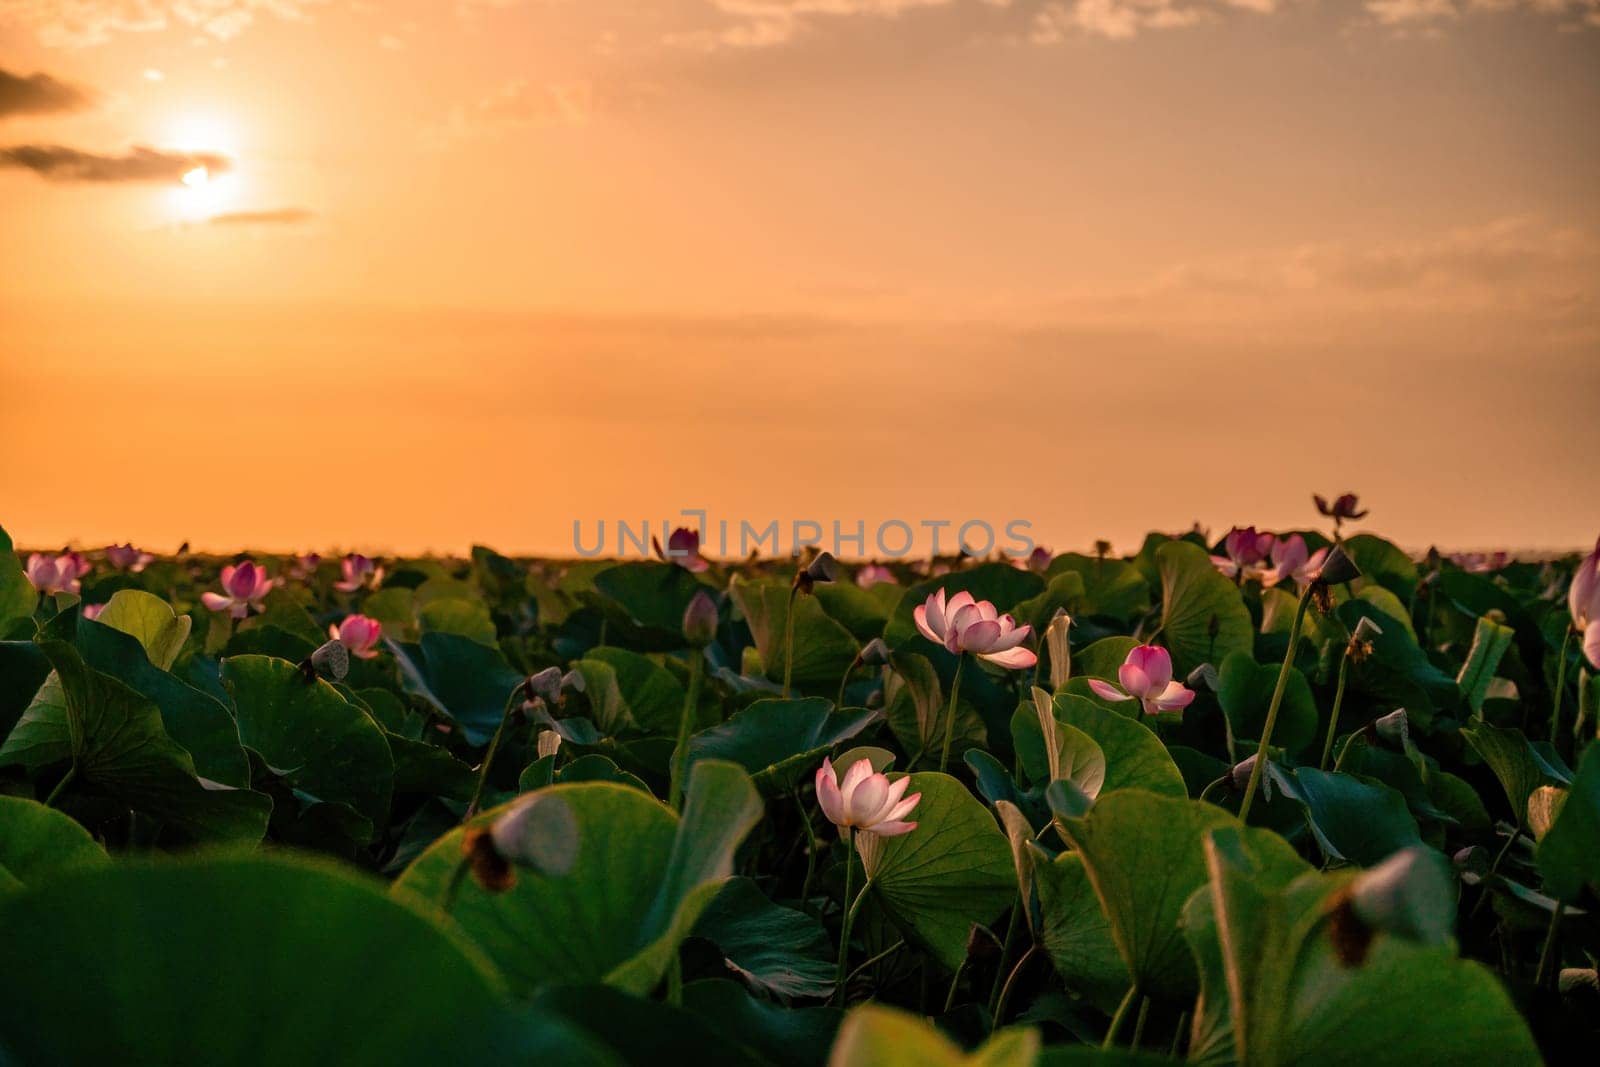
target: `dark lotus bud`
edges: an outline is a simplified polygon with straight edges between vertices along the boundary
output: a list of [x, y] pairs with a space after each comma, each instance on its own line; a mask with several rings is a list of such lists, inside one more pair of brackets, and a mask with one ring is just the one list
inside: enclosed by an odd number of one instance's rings
[[1369, 928], [1422, 944], [1440, 944], [1451, 936], [1456, 912], [1453, 879], [1450, 865], [1441, 854], [1425, 846], [1413, 846], [1401, 850], [1356, 878], [1349, 886], [1349, 906], [1352, 913]]
[[335, 682], [343, 681], [348, 674], [349, 666], [349, 652], [345, 645], [337, 639], [331, 639], [316, 649], [302, 666], [309, 684], [319, 674]]
[[462, 853], [474, 880], [484, 891], [498, 894], [510, 890], [516, 883], [516, 871], [510, 861], [499, 852], [489, 831], [481, 827], [470, 827], [464, 831], [462, 842]]
[[808, 564], [805, 573], [812, 582], [820, 581], [831, 582], [836, 580], [839, 570], [838, 562], [832, 554], [826, 551], [822, 551]]
[[719, 621], [719, 614], [716, 604], [706, 591], [702, 590], [696, 593], [687, 606], [683, 615], [682, 628], [683, 635], [690, 644], [696, 646], [707, 646], [714, 640]]
[[1097, 558], [1103, 559], [1110, 554], [1112, 547], [1110, 542], [1104, 539], [1095, 541], [1095, 551]]
[[1319, 571], [1318, 580], [1329, 585], [1339, 585], [1353, 580], [1361, 576], [1360, 570], [1345, 552], [1341, 545], [1335, 545], [1330, 550]]
[[1373, 724], [1373, 730], [1380, 739], [1394, 746], [1404, 747], [1409, 740], [1408, 714], [1403, 707], [1375, 720]]
[[890, 655], [890, 650], [881, 638], [873, 638], [862, 648], [859, 659], [862, 664], [870, 666], [876, 666], [888, 664]]
[[1216, 667], [1209, 663], [1202, 663], [1191, 671], [1186, 678], [1186, 684], [1192, 689], [1198, 690], [1203, 686], [1213, 691], [1217, 690], [1219, 683], [1219, 675]]
[[562, 678], [562, 670], [558, 667], [553, 666], [546, 668], [527, 678], [524, 684], [528, 700], [543, 700], [548, 706], [556, 703], [560, 695]]

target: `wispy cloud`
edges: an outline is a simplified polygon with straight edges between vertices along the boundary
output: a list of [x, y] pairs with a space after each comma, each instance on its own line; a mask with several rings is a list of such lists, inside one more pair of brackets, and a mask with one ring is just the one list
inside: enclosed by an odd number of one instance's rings
[[191, 170], [202, 167], [213, 173], [225, 172], [231, 164], [227, 157], [212, 153], [166, 151], [137, 145], [120, 155], [99, 154], [64, 146], [28, 144], [0, 148], [0, 169], [8, 168], [28, 170], [54, 182], [76, 183], [176, 182]]
[[654, 92], [646, 83], [585, 80], [540, 83], [515, 78], [471, 104], [456, 106], [443, 122], [424, 130], [423, 141], [438, 148], [453, 142], [521, 129], [584, 126], [599, 117], [637, 111]]
[[252, 24], [259, 13], [291, 21], [306, 20], [314, 9], [324, 5], [328, 0], [8, 0], [0, 6], [0, 26], [15, 26], [34, 33], [39, 41], [49, 47], [75, 48], [106, 43], [116, 34], [157, 32], [172, 26], [188, 27], [222, 41], [236, 36]]
[[204, 220], [204, 224], [216, 226], [286, 225], [302, 224], [313, 220], [316, 216], [312, 210], [301, 207], [288, 207], [284, 208], [226, 212], [213, 215]]
[[13, 115], [67, 112], [79, 110], [92, 105], [92, 95], [85, 91], [40, 72], [25, 77], [0, 68], [0, 119]]

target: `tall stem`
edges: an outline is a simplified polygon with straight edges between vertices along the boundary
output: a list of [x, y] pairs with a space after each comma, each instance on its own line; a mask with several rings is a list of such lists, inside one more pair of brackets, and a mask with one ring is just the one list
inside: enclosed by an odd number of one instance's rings
[[1334, 742], [1347, 680], [1349, 661], [1348, 647], [1341, 659], [1335, 695], [1327, 734], [1319, 765], [1320, 770], [1326, 771]]
[[841, 678], [835, 703], [835, 709], [842, 708], [848, 682], [852, 673], [862, 662], [859, 652], [845, 670]]
[[669, 805], [675, 810], [680, 807], [688, 754], [690, 733], [698, 707], [702, 683], [704, 651], [696, 646], [691, 651], [689, 666], [689, 684], [680, 718], [680, 723], [672, 759], [669, 790]]
[[846, 862], [843, 902], [844, 909], [842, 918], [834, 995], [841, 1007], [846, 1004], [846, 996], [848, 953], [851, 929], [854, 913], [852, 897], [854, 858], [854, 829], [848, 826], [845, 830]]
[[786, 610], [784, 650], [785, 654], [785, 665], [782, 692], [782, 696], [785, 700], [790, 697], [793, 660], [794, 653], [793, 644], [795, 608], [798, 586], [793, 586], [789, 593]]
[[793, 794], [797, 808], [800, 812], [807, 841], [807, 867], [802, 886], [800, 899], [802, 912], [809, 913], [810, 899], [810, 889], [814, 875], [817, 855], [818, 841], [811, 823], [810, 811], [805, 805], [797, 788]]
[[1568, 647], [1573, 631], [1569, 625], [1564, 635], [1560, 648], [1555, 688], [1552, 697], [1552, 706], [1549, 731], [1550, 741], [1553, 746], [1558, 744], [1562, 699], [1563, 699]]
[[44, 802], [46, 807], [53, 807], [56, 800], [70, 782], [76, 777], [77, 765], [75, 760], [63, 776], [52, 789]]
[[1139, 1012], [1136, 1018], [1134, 1033], [1131, 1046], [1133, 1050], [1137, 1051], [1141, 1043], [1151, 1003], [1149, 996], [1142, 996]]
[[1303, 619], [1311, 596], [1312, 584], [1308, 583], [1299, 599], [1289, 635], [1288, 646], [1269, 707], [1266, 720], [1258, 743], [1257, 754], [1238, 815], [1241, 822], [1247, 821], [1247, 817], [1267, 761], [1271, 736], [1287, 685], [1288, 678], [1292, 667]]
[[939, 767], [939, 772], [944, 772], [947, 766], [952, 740], [954, 723], [956, 718], [960, 686], [967, 655], [963, 652], [958, 659], [958, 667], [953, 680]]
[[1018, 978], [1040, 947], [1036, 940], [1023, 955], [1009, 974], [996, 1007], [995, 1013], [991, 1019], [991, 1032], [1002, 1025], [1007, 1006]]
[[511, 716], [511, 712], [523, 693], [523, 687], [520, 682], [512, 691], [504, 707], [500, 722], [491, 741], [479, 770], [479, 775], [473, 795], [462, 821], [469, 822], [478, 811], [486, 787], [492, 764]]
[[1553, 955], [1559, 928], [1564, 913], [1565, 901], [1558, 901], [1553, 910], [1546, 937], [1538, 960], [1535, 978], [1536, 986], [1554, 985], [1554, 982], [1547, 983], [1546, 975], [1547, 969], [1552, 962], [1556, 962], [1556, 971], [1560, 970], [1558, 959]]
[[996, 972], [988, 1003], [989, 1013], [992, 1019], [998, 1006], [1005, 976], [1007, 975], [1006, 965], [1021, 924], [1024, 901], [1020, 894], [1013, 906], [1005, 937], [1002, 945], [1000, 957], [996, 965]]
[[1138, 994], [1138, 987], [1136, 983], [1131, 985], [1115, 1012], [1110, 1023], [1102, 1044], [1102, 1050], [1108, 1050], [1114, 1047], [1115, 1039], [1120, 1029], [1127, 1011]]

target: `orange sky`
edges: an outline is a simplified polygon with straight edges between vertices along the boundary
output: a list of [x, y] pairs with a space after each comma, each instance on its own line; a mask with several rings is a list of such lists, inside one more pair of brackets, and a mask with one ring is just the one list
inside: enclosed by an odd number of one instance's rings
[[[664, 519], [701, 507], [716, 521], [1028, 520], [1039, 543], [1080, 549], [1105, 536], [1128, 550], [1146, 529], [1311, 524], [1310, 492], [1361, 491], [1376, 529], [1410, 547], [1579, 547], [1600, 531], [1593, 458], [1600, 378], [1600, 0], [777, 0], [350, 2], [343, 0], [21, 0], [0, 8], [0, 521], [20, 543], [302, 547], [570, 552], [573, 521]], [[202, 184], [179, 183], [201, 153], [227, 157]]]

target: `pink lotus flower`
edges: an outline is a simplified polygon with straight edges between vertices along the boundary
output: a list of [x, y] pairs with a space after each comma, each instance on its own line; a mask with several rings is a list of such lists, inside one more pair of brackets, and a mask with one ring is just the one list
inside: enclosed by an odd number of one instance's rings
[[26, 576], [35, 589], [48, 595], [65, 592], [78, 593], [81, 587], [80, 578], [89, 571], [90, 567], [80, 554], [72, 551], [54, 556], [34, 552], [29, 556], [25, 570]]
[[305, 581], [312, 577], [322, 562], [322, 557], [316, 553], [308, 553], [297, 556], [290, 566], [290, 573], [296, 580]]
[[1509, 554], [1503, 550], [1490, 553], [1475, 552], [1469, 553], [1455, 553], [1450, 555], [1450, 561], [1463, 570], [1473, 573], [1489, 573], [1503, 569], [1510, 561]]
[[1568, 599], [1573, 629], [1583, 635], [1583, 648], [1585, 656], [1596, 669], [1600, 669], [1600, 539], [1596, 540], [1595, 549], [1580, 561], [1569, 589]]
[[1336, 519], [1336, 521], [1357, 520], [1365, 517], [1369, 511], [1359, 509], [1357, 494], [1345, 493], [1330, 502], [1319, 494], [1313, 494], [1314, 502], [1319, 512], [1324, 516]]
[[1039, 573], [1047, 571], [1053, 559], [1053, 554], [1049, 549], [1042, 546], [1037, 546], [1026, 556], [1013, 558], [1013, 565], [1019, 569], [1028, 570]]
[[1299, 534], [1292, 534], [1285, 538], [1276, 538], [1269, 549], [1271, 566], [1263, 571], [1261, 578], [1263, 585], [1270, 587], [1292, 579], [1299, 585], [1311, 580], [1318, 575], [1328, 553], [1327, 548], [1323, 548], [1314, 553], [1309, 553], [1303, 537]]
[[329, 626], [329, 637], [339, 640], [356, 657], [366, 659], [374, 658], [378, 655], [377, 646], [382, 633], [382, 625], [378, 620], [359, 614], [348, 615], [340, 624]]
[[1098, 679], [1089, 679], [1088, 684], [1097, 695], [1110, 701], [1141, 700], [1145, 714], [1155, 715], [1161, 712], [1179, 710], [1189, 705], [1195, 697], [1195, 692], [1174, 679], [1171, 658], [1166, 649], [1150, 645], [1140, 645], [1131, 650], [1118, 671], [1121, 687]]
[[108, 546], [103, 550], [109, 563], [118, 570], [134, 573], [140, 572], [154, 559], [153, 555], [135, 548], [130, 544]]
[[825, 816], [840, 830], [851, 829], [884, 837], [900, 835], [916, 829], [918, 823], [905, 821], [920, 801], [921, 793], [904, 796], [911, 782], [910, 776], [903, 776], [891, 783], [884, 774], [874, 772], [870, 760], [860, 759], [853, 763], [840, 784], [830, 760], [826, 759], [814, 777], [818, 801]]
[[98, 618], [105, 608], [107, 604], [102, 603], [98, 604], [83, 605], [81, 613], [84, 619], [94, 620]]
[[1253, 526], [1244, 528], [1233, 527], [1226, 536], [1223, 545], [1224, 556], [1212, 555], [1211, 561], [1221, 573], [1230, 578], [1242, 576], [1250, 577], [1260, 573], [1260, 566], [1268, 557], [1277, 540], [1273, 534], [1263, 532], [1258, 533]]
[[369, 557], [356, 553], [350, 553], [341, 562], [341, 580], [334, 583], [334, 588], [344, 592], [354, 592], [365, 587], [378, 588], [384, 576], [384, 568]]
[[970, 592], [962, 591], [947, 600], [942, 587], [914, 610], [914, 618], [919, 631], [929, 640], [943, 645], [952, 653], [972, 652], [980, 658], [1007, 668], [1022, 669], [1033, 666], [1037, 659], [1034, 653], [1021, 645], [1031, 632], [1030, 625], [1017, 626], [1011, 614], [999, 615], [992, 602], [975, 600]]
[[662, 549], [659, 539], [652, 535], [652, 546], [657, 557], [667, 562], [675, 563], [694, 573], [705, 572], [711, 564], [700, 553], [700, 536], [698, 532], [684, 527], [678, 527], [669, 535], [666, 550]]
[[869, 563], [857, 569], [855, 576], [856, 583], [862, 588], [869, 588], [878, 584], [898, 584], [893, 572], [886, 566], [875, 563]]
[[240, 619], [246, 617], [252, 608], [261, 608], [261, 601], [275, 584], [266, 574], [264, 569], [249, 559], [237, 565], [224, 566], [221, 573], [220, 584], [225, 593], [204, 592], [201, 598], [205, 607], [212, 611], [228, 611], [233, 618]]

